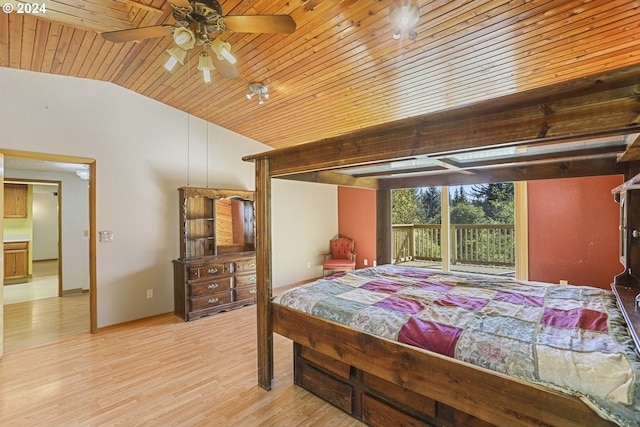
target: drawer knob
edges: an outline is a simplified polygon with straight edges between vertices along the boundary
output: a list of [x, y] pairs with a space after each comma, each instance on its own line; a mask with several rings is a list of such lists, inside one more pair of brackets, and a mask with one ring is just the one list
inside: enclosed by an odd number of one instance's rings
[[208, 289], [214, 289], [218, 287], [218, 284], [217, 283], [213, 283], [208, 285]]
[[257, 292], [258, 291], [254, 288], [255, 289], [252, 289], [248, 292], [251, 294], [256, 294]]
[[256, 281], [256, 276], [251, 276], [249, 279], [249, 281], [254, 282]]
[[254, 262], [252, 262], [247, 266], [252, 267], [256, 267], [256, 263]]
[[207, 271], [208, 274], [214, 274], [218, 272], [218, 269], [216, 268], [209, 268]]
[[208, 300], [208, 303], [211, 304], [217, 303], [219, 300], [219, 298], [212, 298]]

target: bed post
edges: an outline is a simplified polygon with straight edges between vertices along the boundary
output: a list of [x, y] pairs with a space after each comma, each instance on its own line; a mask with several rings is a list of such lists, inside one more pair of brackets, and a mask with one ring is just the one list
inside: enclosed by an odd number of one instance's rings
[[393, 262], [393, 256], [391, 246], [392, 237], [391, 222], [391, 190], [382, 185], [376, 192], [376, 216], [377, 264], [387, 264]]
[[271, 384], [273, 377], [273, 332], [270, 305], [272, 294], [271, 266], [271, 182], [269, 160], [266, 156], [255, 159], [256, 187], [255, 205], [256, 213], [256, 248], [257, 304], [257, 336], [258, 382], [259, 386], [266, 390], [271, 390]]

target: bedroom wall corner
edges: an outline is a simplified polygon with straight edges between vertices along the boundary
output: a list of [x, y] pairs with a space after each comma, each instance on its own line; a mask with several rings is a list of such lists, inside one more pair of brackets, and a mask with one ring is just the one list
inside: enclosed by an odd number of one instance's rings
[[272, 211], [272, 272], [273, 288], [283, 287], [306, 280], [322, 277], [323, 252], [328, 250], [329, 240], [338, 233], [338, 220], [337, 191], [336, 186], [279, 179], [273, 179], [271, 207]]
[[[354, 239], [355, 243], [356, 261], [356, 268], [362, 268], [370, 266], [377, 257], [376, 244], [376, 190], [350, 187], [339, 186], [338, 189], [338, 230], [339, 234]], [[368, 262], [368, 266], [363, 265], [365, 258]]]
[[557, 283], [561, 280], [567, 280], [569, 284], [594, 286], [608, 290], [614, 276], [620, 273], [623, 269], [619, 262], [619, 206], [614, 200], [610, 190], [624, 182], [622, 175], [532, 181], [528, 182], [529, 254], [529, 280]]

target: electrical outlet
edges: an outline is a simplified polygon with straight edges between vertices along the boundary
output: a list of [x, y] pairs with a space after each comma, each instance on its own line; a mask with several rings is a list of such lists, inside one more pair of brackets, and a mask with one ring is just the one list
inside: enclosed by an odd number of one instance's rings
[[307, 268], [310, 269], [311, 267], [311, 262], [307, 262]]
[[568, 284], [568, 281], [566, 280], [561, 280], [560, 279], [559, 284]]
[[365, 258], [364, 261], [363, 260], [365, 266], [369, 265], [368, 264], [368, 259]]
[[147, 299], [152, 299], [153, 297], [153, 289], [147, 289], [146, 293], [147, 297]]

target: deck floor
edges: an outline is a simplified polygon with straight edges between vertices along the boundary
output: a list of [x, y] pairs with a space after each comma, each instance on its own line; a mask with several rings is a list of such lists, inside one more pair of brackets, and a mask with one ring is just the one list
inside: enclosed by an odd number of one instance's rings
[[[460, 264], [451, 265], [450, 271], [455, 272], [459, 272], [475, 274], [491, 275], [503, 277], [515, 277], [515, 269], [513, 268], [503, 266], [481, 265]], [[409, 266], [413, 267], [433, 269], [438, 270], [442, 270], [442, 264], [436, 261], [416, 260], [398, 262], [397, 265]]]

